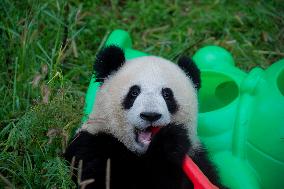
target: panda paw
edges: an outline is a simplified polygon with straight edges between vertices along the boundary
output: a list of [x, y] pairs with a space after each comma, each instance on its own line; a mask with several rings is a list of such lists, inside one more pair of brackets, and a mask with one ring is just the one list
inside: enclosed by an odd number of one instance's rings
[[152, 157], [150, 158], [165, 159], [166, 157], [167, 161], [169, 161], [173, 163], [181, 165], [184, 159], [184, 157], [187, 153], [191, 145], [187, 132], [186, 128], [182, 125], [170, 124], [169, 125], [161, 129], [154, 137], [147, 151], [147, 154]]

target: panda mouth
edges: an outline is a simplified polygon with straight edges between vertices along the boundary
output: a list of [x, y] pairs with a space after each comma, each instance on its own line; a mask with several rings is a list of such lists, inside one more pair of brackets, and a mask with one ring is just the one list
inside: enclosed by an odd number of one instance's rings
[[148, 128], [142, 130], [140, 129], [135, 128], [136, 142], [142, 146], [148, 146], [150, 143], [153, 137], [158, 131], [160, 128], [161, 127], [156, 127], [151, 126], [147, 127]]

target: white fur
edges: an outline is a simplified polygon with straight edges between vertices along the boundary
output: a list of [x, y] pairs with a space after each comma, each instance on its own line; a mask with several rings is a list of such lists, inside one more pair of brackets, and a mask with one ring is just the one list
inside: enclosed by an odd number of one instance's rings
[[[141, 112], [154, 111], [163, 115], [154, 125], [162, 126], [173, 122], [184, 124], [187, 128], [190, 139], [193, 144], [193, 148], [198, 148], [199, 142], [196, 135], [197, 117], [198, 108], [197, 103], [197, 97], [196, 92], [191, 81], [179, 67], [173, 63], [163, 58], [152, 56], [146, 56], [127, 61], [119, 70], [107, 78], [97, 94], [94, 108], [87, 122], [83, 124], [80, 130], [85, 130], [92, 134], [96, 134], [100, 132], [106, 132], [114, 135], [131, 150], [140, 154], [145, 152], [147, 148], [137, 144], [135, 140], [134, 127], [142, 128], [149, 124], [142, 120], [139, 116]], [[166, 103], [161, 95], [161, 88], [171, 88], [178, 103], [179, 109], [175, 114], [171, 115], [168, 110]], [[141, 94], [138, 96], [130, 110], [125, 111], [122, 106], [122, 102], [132, 85], [137, 85], [141, 87]]]

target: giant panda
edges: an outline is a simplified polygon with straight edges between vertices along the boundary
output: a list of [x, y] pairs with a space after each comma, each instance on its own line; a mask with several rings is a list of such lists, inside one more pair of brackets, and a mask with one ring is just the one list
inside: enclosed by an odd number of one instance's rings
[[[96, 82], [103, 82], [97, 93], [94, 107], [87, 121], [82, 125], [66, 150], [65, 157], [70, 163], [75, 156], [75, 166], [78, 167], [78, 162], [82, 160], [80, 175], [81, 180], [94, 179], [94, 181], [85, 188], [103, 189], [107, 186], [111, 189], [188, 189], [193, 188], [192, 182], [187, 178], [182, 169], [183, 160], [186, 154], [190, 156], [212, 183], [222, 189], [216, 170], [208, 158], [206, 151], [199, 141], [196, 131], [198, 107], [197, 92], [201, 85], [199, 70], [192, 60], [185, 57], [180, 58], [176, 64], [163, 58], [155, 56], [147, 56], [126, 60], [123, 49], [116, 46], [109, 46], [104, 48], [97, 54], [94, 69], [96, 76]], [[107, 161], [111, 162], [107, 169]]]

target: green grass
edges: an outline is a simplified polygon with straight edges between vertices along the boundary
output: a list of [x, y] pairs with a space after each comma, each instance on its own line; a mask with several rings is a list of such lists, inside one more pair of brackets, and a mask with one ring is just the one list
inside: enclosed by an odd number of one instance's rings
[[65, 1], [61, 0], [13, 0], [2, 0], [0, 6], [0, 153], [0, 187], [29, 188], [69, 188], [74, 186], [70, 179], [69, 168], [61, 157], [71, 130], [79, 125], [83, 104], [84, 95], [92, 72], [92, 66], [95, 55], [103, 40], [112, 30], [119, 28], [129, 31], [133, 39], [134, 48], [152, 54], [159, 55], [172, 60], [182, 54], [192, 55], [198, 49], [206, 45], [213, 44], [223, 46], [232, 53], [238, 66], [246, 72], [256, 66], [266, 68], [274, 62], [284, 57], [284, 4], [280, 1], [220, 1], [173, 1], [169, 0], [161, 1], [145, 1], [88, 0], [84, 1], [74, 0]]

